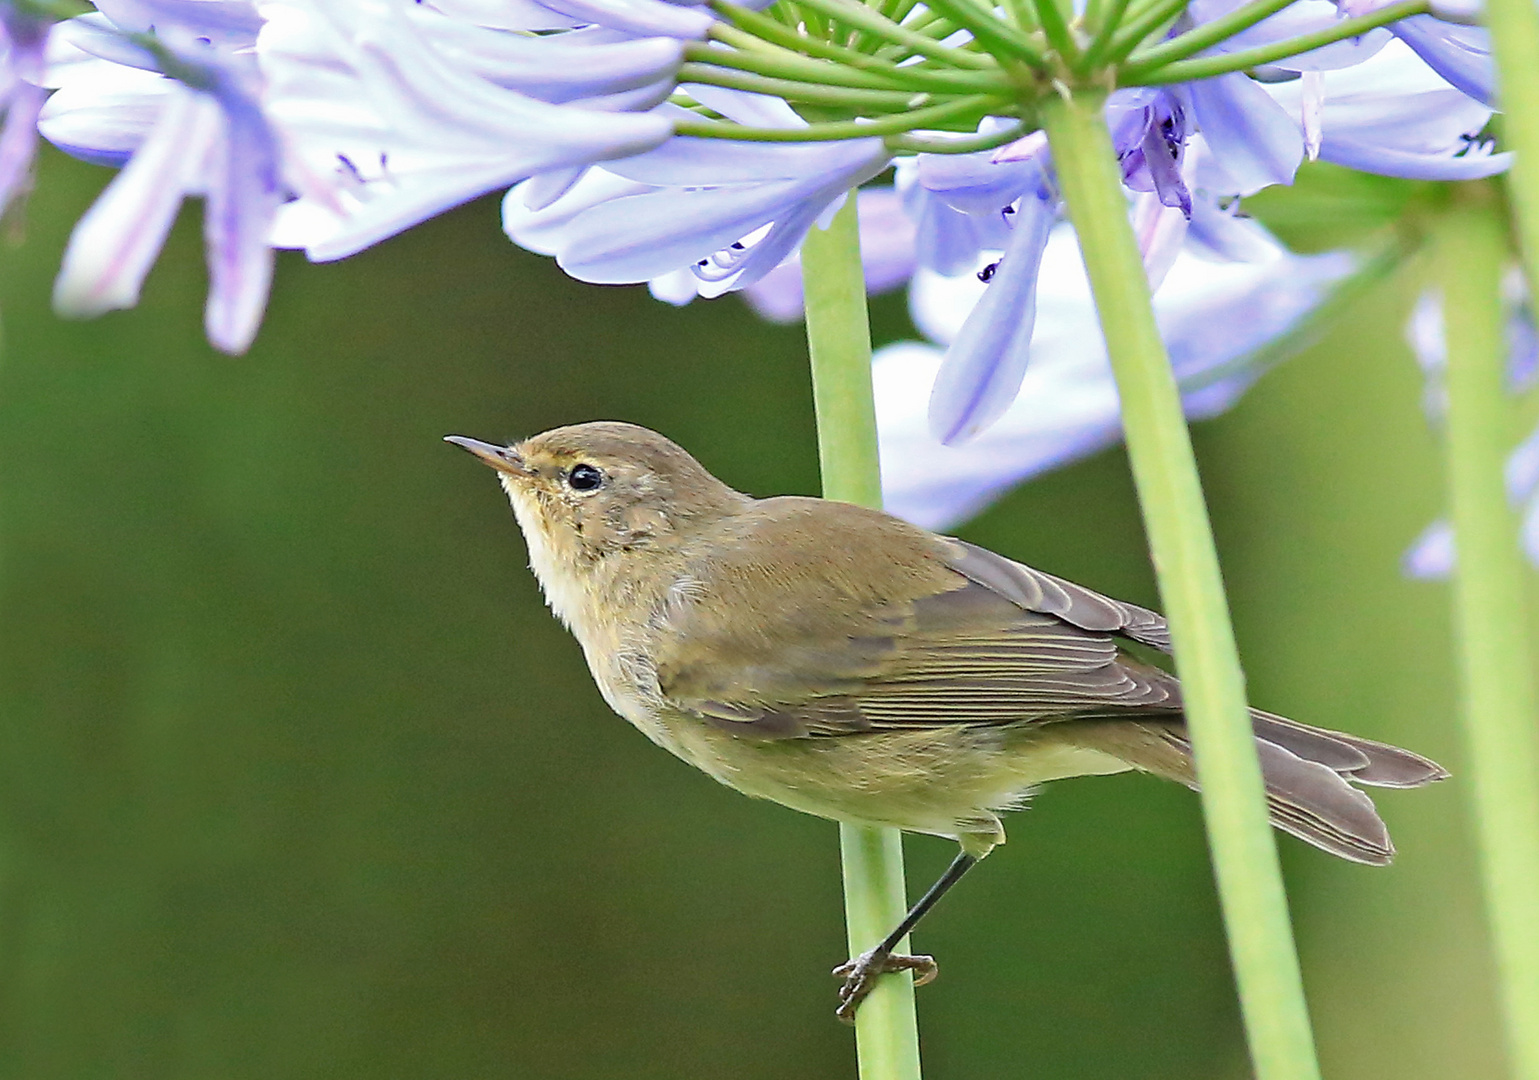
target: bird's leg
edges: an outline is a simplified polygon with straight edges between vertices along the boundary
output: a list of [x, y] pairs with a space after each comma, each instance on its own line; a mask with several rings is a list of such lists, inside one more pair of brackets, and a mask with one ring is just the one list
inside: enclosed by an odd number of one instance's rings
[[846, 1023], [854, 1023], [856, 1011], [881, 974], [908, 970], [915, 972], [915, 985], [922, 985], [932, 980], [938, 972], [937, 964], [931, 956], [898, 954], [893, 951], [937, 901], [978, 862], [978, 857], [961, 851], [942, 875], [911, 908], [896, 928], [876, 946], [835, 969], [832, 975], [845, 980], [839, 992], [840, 1004], [835, 1014]]

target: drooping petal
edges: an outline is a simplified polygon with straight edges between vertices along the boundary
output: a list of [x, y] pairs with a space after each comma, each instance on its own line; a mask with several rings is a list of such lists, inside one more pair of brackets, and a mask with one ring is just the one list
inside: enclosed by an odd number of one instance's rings
[[668, 37], [617, 38], [610, 31], [593, 28], [539, 37], [491, 31], [450, 20], [418, 5], [409, 11], [415, 26], [434, 42], [440, 54], [493, 84], [544, 101], [556, 104], [638, 89], [672, 77], [683, 59], [683, 43]]
[[273, 274], [274, 250], [268, 245], [274, 216], [284, 197], [277, 152], [264, 122], [253, 104], [245, 108], [227, 109], [228, 122], [211, 154], [205, 202], [205, 236], [210, 283], [205, 312], [205, 328], [211, 344], [232, 355], [247, 351], [261, 323]]
[[[906, 342], [880, 351], [874, 368], [885, 504], [893, 513], [930, 528], [946, 528], [971, 515], [1019, 481], [1116, 442], [1120, 429], [1117, 395], [1073, 233], [1066, 226], [1053, 234], [1044, 257], [1033, 357], [1015, 404], [998, 422], [965, 448], [945, 447], [928, 431], [926, 393], [939, 365], [939, 350]], [[1153, 302], [1190, 415], [1210, 415], [1229, 404], [1261, 374], [1249, 358], [1255, 350], [1306, 319], [1354, 263], [1347, 256], [1295, 257], [1273, 244], [1273, 259], [1259, 263], [1215, 265], [1183, 253]]]
[[1234, 262], [1266, 262], [1275, 250], [1275, 241], [1257, 222], [1239, 213], [1237, 203], [1223, 209], [1210, 197], [1200, 197], [1194, 200], [1193, 212], [1185, 238], [1195, 254], [1212, 259]]
[[1223, 194], [1248, 195], [1272, 184], [1291, 184], [1304, 152], [1300, 126], [1260, 85], [1242, 73], [1232, 73], [1188, 84], [1186, 89], [1196, 121], [1211, 154], [1211, 159], [1230, 181], [1222, 190]]
[[38, 125], [41, 135], [63, 151], [90, 163], [120, 166], [126, 162], [154, 126], [176, 84], [155, 73], [90, 57], [81, 53], [78, 60], [54, 71], [62, 83], [40, 110]]
[[128, 165], [116, 176], [74, 228], [54, 290], [54, 306], [62, 316], [87, 317], [136, 304], [144, 277], [162, 247], [184, 195], [198, 183], [207, 156], [219, 134], [219, 107], [208, 97], [179, 86], [167, 99], [161, 117]]
[[1131, 215], [1131, 222], [1140, 251], [1151, 291], [1157, 291], [1182, 248], [1189, 226], [1189, 215], [1182, 208], [1165, 206], [1154, 193], [1144, 193], [1134, 197]]
[[[885, 168], [891, 154], [879, 139], [801, 145], [731, 144], [716, 140], [676, 138], [656, 151], [606, 165], [644, 190], [598, 201], [567, 215], [560, 200], [549, 209], [565, 220], [545, 233], [564, 270], [583, 280], [602, 283], [646, 282], [684, 266], [696, 265], [698, 275], [717, 283], [717, 291], [744, 287], [771, 271], [793, 250], [814, 220], [847, 191]], [[515, 220], [508, 230], [517, 242], [524, 243], [523, 223]]]
[[1490, 47], [1489, 31], [1482, 27], [1457, 26], [1438, 20], [1429, 14], [1401, 20], [1391, 25], [1390, 29], [1433, 69], [1453, 86], [1484, 104], [1494, 104], [1495, 68]]
[[38, 117], [48, 96], [47, 90], [29, 82], [21, 82], [11, 96], [0, 137], [0, 213], [4, 212], [27, 182], [36, 150]]
[[[1371, 172], [1415, 179], [1475, 179], [1503, 172], [1510, 163], [1510, 154], [1497, 154], [1477, 138], [1492, 111], [1446, 83], [1398, 40], [1385, 47], [1377, 56], [1355, 68], [1325, 73], [1326, 91], [1320, 159]], [[1265, 88], [1292, 118], [1300, 117], [1302, 106], [1301, 87], [1296, 83], [1269, 84]]]
[[1035, 319], [1037, 282], [1042, 256], [1058, 210], [1054, 198], [1022, 198], [1010, 242], [993, 271], [988, 286], [949, 348], [929, 399], [928, 426], [935, 439], [944, 445], [958, 445], [974, 439], [1000, 417], [1014, 401], [1026, 371]]
[[[892, 187], [862, 188], [858, 193], [857, 209], [862, 263], [868, 295], [879, 295], [907, 283], [915, 269], [915, 227], [902, 207], [900, 196]], [[788, 259], [743, 292], [745, 298], [762, 317], [774, 322], [790, 322], [800, 319], [803, 313], [802, 268], [798, 253]]]

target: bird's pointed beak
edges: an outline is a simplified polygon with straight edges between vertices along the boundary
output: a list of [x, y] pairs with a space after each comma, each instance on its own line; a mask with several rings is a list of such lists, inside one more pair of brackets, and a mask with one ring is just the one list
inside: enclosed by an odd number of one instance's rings
[[511, 447], [502, 447], [472, 438], [456, 435], [444, 436], [444, 441], [459, 446], [475, 455], [485, 463], [501, 472], [518, 476], [528, 476], [530, 471], [518, 453]]

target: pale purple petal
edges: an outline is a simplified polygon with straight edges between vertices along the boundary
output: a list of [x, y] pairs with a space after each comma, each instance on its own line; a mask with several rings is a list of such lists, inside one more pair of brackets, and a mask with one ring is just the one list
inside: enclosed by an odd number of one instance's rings
[[1402, 571], [1407, 577], [1420, 580], [1440, 580], [1450, 577], [1456, 565], [1455, 541], [1452, 525], [1446, 521], [1440, 520], [1430, 525], [1417, 539], [1402, 557]]
[[432, 0], [431, 7], [456, 20], [491, 29], [515, 31], [533, 31], [563, 29], [583, 25], [586, 21], [559, 14], [550, 8], [531, 0]]
[[606, 96], [649, 86], [663, 79], [670, 83], [683, 57], [683, 43], [670, 37], [629, 38], [595, 27], [556, 35], [532, 36], [494, 31], [449, 19], [419, 4], [407, 10], [414, 29], [450, 62], [494, 84], [551, 103]]
[[699, 103], [742, 125], [778, 128], [803, 128], [808, 124], [785, 100], [767, 95], [701, 84], [685, 84], [682, 88]]
[[1215, 162], [1232, 183], [1221, 193], [1247, 195], [1273, 184], [1290, 184], [1303, 157], [1303, 142], [1299, 124], [1254, 81], [1242, 73], [1232, 73], [1188, 84], [1185, 88], [1198, 126]]
[[[814, 221], [849, 189], [885, 169], [890, 155], [878, 139], [800, 146], [733, 145], [709, 140], [675, 139], [657, 151], [605, 166], [637, 183], [688, 179], [687, 183], [663, 185], [587, 205], [568, 215], [559, 200], [542, 220], [565, 217], [559, 226], [544, 231], [564, 270], [583, 280], [604, 283], [640, 282], [659, 277], [683, 266], [696, 265], [696, 275], [718, 287], [706, 293], [744, 287], [770, 271], [788, 255]], [[523, 244], [526, 223], [515, 215], [509, 226], [510, 235]]]
[[[1376, 173], [1418, 179], [1473, 179], [1500, 173], [1510, 165], [1510, 154], [1496, 154], [1476, 137], [1492, 114], [1490, 109], [1448, 85], [1401, 42], [1388, 45], [1378, 56], [1352, 69], [1327, 72], [1321, 159]], [[1295, 120], [1302, 114], [1302, 89], [1297, 82], [1267, 85], [1265, 89]]]
[[1189, 226], [1189, 215], [1179, 207], [1166, 207], [1154, 193], [1142, 193], [1134, 198], [1131, 213], [1131, 222], [1138, 245], [1151, 291], [1157, 291], [1182, 249]]
[[1223, 261], [1240, 262], [1262, 262], [1269, 258], [1275, 249], [1275, 241], [1258, 223], [1240, 213], [1238, 203], [1222, 209], [1211, 197], [1199, 196], [1194, 202], [1186, 239], [1195, 254]]
[[41, 134], [61, 150], [91, 163], [122, 166], [151, 131], [177, 84], [157, 74], [81, 55], [79, 61], [53, 69], [61, 84], [41, 109], [38, 125]]
[[20, 82], [12, 93], [0, 137], [0, 215], [4, 212], [14, 198], [27, 184], [36, 150], [38, 117], [48, 95], [48, 90], [28, 82]]
[[544, 6], [580, 22], [591, 23], [638, 36], [660, 36], [684, 39], [699, 39], [704, 37], [714, 21], [714, 16], [701, 9], [682, 7], [657, 0], [540, 0]]
[[917, 264], [945, 276], [953, 276], [973, 269], [982, 250], [1003, 250], [1009, 235], [1008, 216], [1004, 211], [1009, 202], [1001, 204], [991, 211], [972, 213], [957, 209], [947, 202], [944, 193], [931, 190], [919, 182], [919, 166], [915, 159], [899, 159], [896, 169], [896, 186], [907, 214], [914, 223]]
[[210, 343], [231, 355], [246, 352], [260, 326], [272, 278], [274, 253], [268, 242], [274, 216], [284, 196], [276, 150], [264, 121], [254, 107], [226, 108], [228, 123], [211, 156], [205, 203], [205, 235], [210, 283], [204, 322]]
[[[538, 174], [640, 152], [665, 141], [672, 124], [661, 115], [608, 112], [546, 103], [497, 86], [455, 65], [399, 20], [362, 18], [353, 8], [272, 2], [262, 6], [270, 18], [260, 35], [260, 58], [268, 81], [264, 107], [301, 166], [314, 177], [330, 177], [326, 212], [285, 212], [285, 223], [301, 222], [312, 231], [302, 239], [312, 260], [329, 260], [349, 255], [455, 205]], [[339, 10], [358, 20], [357, 25], [332, 15]], [[285, 240], [293, 242], [295, 230], [284, 228]]]
[[1524, 511], [1520, 527], [1520, 542], [1524, 552], [1531, 563], [1539, 566], [1539, 498], [1529, 502]]
[[1495, 69], [1490, 49], [1489, 31], [1482, 27], [1457, 26], [1438, 20], [1429, 14], [1401, 20], [1389, 28], [1406, 43], [1435, 71], [1456, 88], [1482, 103], [1493, 104], [1495, 92]]
[[1539, 429], [1531, 434], [1510, 454], [1505, 466], [1504, 475], [1508, 498], [1515, 505], [1528, 501], [1539, 487]]
[[[874, 368], [885, 504], [892, 512], [930, 528], [946, 528], [977, 511], [1020, 480], [1117, 442], [1120, 430], [1118, 398], [1073, 232], [1066, 227], [1055, 231], [1043, 259], [1033, 354], [1015, 403], [996, 424], [963, 449], [937, 443], [927, 428], [925, 397], [939, 365], [939, 350], [909, 342], [880, 351]], [[1230, 404], [1260, 373], [1249, 357], [1259, 348], [1308, 318], [1331, 288], [1354, 264], [1347, 256], [1303, 257], [1291, 256], [1274, 244], [1270, 261], [1217, 265], [1183, 254], [1153, 302], [1190, 415], [1206, 415]], [[931, 290], [933, 281], [921, 272], [916, 278], [916, 294]]]
[[602, 168], [587, 169], [559, 198], [546, 201], [541, 177], [535, 177], [510, 189], [502, 203], [503, 229], [511, 240], [526, 249], [543, 255], [552, 256], [561, 250], [573, 221], [585, 211], [611, 200], [652, 190], [649, 186], [615, 175]]
[[[1250, 28], [1225, 40], [1210, 51], [1216, 53], [1236, 51], [1268, 45], [1332, 28], [1343, 18], [1333, 0], [1296, 0], [1291, 5]], [[1271, 66], [1287, 71], [1330, 70], [1351, 67], [1368, 60], [1393, 39], [1389, 31], [1379, 28], [1358, 37], [1346, 39], [1311, 51], [1273, 62]], [[1246, 0], [1194, 0], [1187, 11], [1195, 23], [1204, 23], [1229, 13], [1243, 5]]]
[[[915, 268], [915, 227], [901, 206], [900, 196], [892, 187], [860, 189], [857, 206], [862, 262], [868, 295], [878, 295], [906, 284]], [[744, 291], [744, 297], [758, 314], [772, 322], [791, 322], [801, 319], [803, 311], [802, 269], [798, 252]]]
[[1010, 241], [995, 269], [985, 291], [948, 350], [930, 398], [928, 413], [929, 429], [938, 442], [957, 446], [977, 437], [1011, 407], [1027, 368], [1035, 316], [1037, 279], [1044, 248], [1057, 214], [1053, 199], [1022, 198]]
[[167, 100], [161, 117], [138, 151], [75, 226], [54, 289], [54, 305], [61, 315], [85, 317], [136, 304], [144, 277], [161, 249], [185, 193], [198, 183], [207, 156], [216, 139], [220, 124], [219, 107], [207, 96], [179, 87]]
[[741, 142], [679, 136], [650, 151], [604, 164], [607, 170], [641, 183], [660, 186], [701, 187], [797, 180], [808, 176], [843, 171], [855, 162], [868, 160], [876, 149], [874, 140], [798, 143]]

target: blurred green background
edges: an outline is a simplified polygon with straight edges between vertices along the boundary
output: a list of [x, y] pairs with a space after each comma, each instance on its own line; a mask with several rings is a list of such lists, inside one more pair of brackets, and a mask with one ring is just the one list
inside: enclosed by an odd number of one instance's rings
[[[833, 1020], [833, 966], [844, 959], [835, 826], [732, 793], [661, 752], [605, 708], [576, 647], [543, 608], [507, 505], [488, 471], [438, 440], [450, 431], [499, 440], [586, 418], [624, 418], [664, 430], [735, 486], [760, 494], [818, 490], [810, 396], [800, 329], [766, 327], [734, 299], [673, 311], [638, 290], [584, 287], [504, 241], [492, 199], [468, 206], [340, 265], [282, 257], [268, 320], [251, 355], [232, 361], [204, 345], [198, 207], [184, 215], [136, 310], [84, 324], [56, 321], [47, 298], [69, 228], [109, 174], [45, 152], [25, 231], [0, 262], [0, 1076], [22, 1078], [779, 1078], [853, 1076], [852, 1034]], [[1401, 579], [1399, 553], [1443, 504], [1436, 443], [1420, 412], [1420, 378], [1398, 332], [1412, 289], [1403, 277], [1386, 285], [1312, 351], [1269, 376], [1230, 414], [1196, 433], [1254, 700], [1265, 708], [1409, 745], [1459, 769], [1444, 588]], [[1171, 784], [1120, 776], [1057, 784], [1009, 822], [1011, 843], [946, 901], [918, 937], [944, 971], [919, 997], [929, 1077], [1237, 1078], [1248, 1075], [1195, 797]], [[1349, 865], [1281, 840], [1326, 1074], [1344, 1080], [1495, 1080], [1503, 1071], [1459, 779], [1378, 799], [1402, 852], [1387, 871]], [[1124, 459], [1118, 450], [1027, 485], [961, 531], [971, 539], [1132, 601], [1156, 599]], [[910, 886], [926, 883], [952, 855], [946, 841], [910, 840]], [[908, 335], [901, 299], [877, 304], [878, 340]]]

